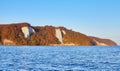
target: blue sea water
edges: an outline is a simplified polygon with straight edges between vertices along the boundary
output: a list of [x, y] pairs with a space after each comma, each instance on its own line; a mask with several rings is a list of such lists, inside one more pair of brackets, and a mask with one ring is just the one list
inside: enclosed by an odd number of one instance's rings
[[110, 47], [99, 47], [101, 46], [88, 47], [80, 46], [82, 47], [76, 46], [58, 46], [60, 47], [54, 46], [0, 46], [0, 71], [120, 71], [120, 46]]

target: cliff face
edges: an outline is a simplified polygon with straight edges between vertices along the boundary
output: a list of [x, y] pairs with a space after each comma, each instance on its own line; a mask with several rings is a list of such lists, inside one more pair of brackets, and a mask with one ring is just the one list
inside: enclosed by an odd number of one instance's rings
[[81, 33], [66, 29], [67, 28], [61, 27], [46, 26], [42, 27], [44, 26], [31, 26], [30, 24], [26, 23], [17, 23], [15, 24], [10, 24], [4, 25], [0, 25], [0, 44], [3, 45], [72, 45], [85, 46], [100, 45], [104, 46], [102, 45], [108, 45], [113, 46], [111, 45], [116, 45], [116, 43], [108, 39], [103, 39], [94, 37], [90, 37], [85, 35]]
[[28, 26], [24, 26], [26, 27], [21, 27], [22, 33], [23, 33], [25, 38], [29, 38], [32, 33], [35, 33], [35, 31], [32, 27]]
[[23, 27], [30, 27], [30, 24], [26, 23], [18, 23], [16, 24], [12, 24], [0, 25], [0, 39], [1, 37], [0, 41], [2, 45], [26, 45], [26, 43], [27, 43], [25, 38], [24, 35], [24, 34], [21, 29]]
[[116, 46], [117, 44], [113, 41], [109, 39], [104, 39], [91, 36], [88, 37], [92, 40], [91, 41], [92, 45], [105, 46]]
[[60, 29], [55, 29], [56, 33], [56, 37], [62, 44], [63, 42], [63, 38], [62, 33]]

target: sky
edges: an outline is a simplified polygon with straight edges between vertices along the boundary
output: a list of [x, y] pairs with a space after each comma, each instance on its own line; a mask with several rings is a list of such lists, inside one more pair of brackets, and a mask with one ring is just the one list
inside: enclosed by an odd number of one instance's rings
[[120, 45], [120, 0], [0, 0], [0, 23], [3, 24], [15, 23], [22, 22], [27, 22], [31, 24], [33, 26], [43, 26], [48, 25], [59, 26], [63, 26], [69, 29], [83, 33], [90, 36], [94, 36], [102, 38], [106, 38], [111, 39], [116, 42]]

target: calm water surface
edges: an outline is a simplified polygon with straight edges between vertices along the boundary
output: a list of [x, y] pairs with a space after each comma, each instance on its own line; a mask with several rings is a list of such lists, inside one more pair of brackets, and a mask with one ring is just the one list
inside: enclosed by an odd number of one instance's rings
[[120, 71], [120, 46], [112, 47], [97, 47], [99, 46], [93, 47], [77, 47], [71, 46], [73, 47], [65, 46], [58, 47], [46, 46], [26, 46], [0, 46], [0, 71]]

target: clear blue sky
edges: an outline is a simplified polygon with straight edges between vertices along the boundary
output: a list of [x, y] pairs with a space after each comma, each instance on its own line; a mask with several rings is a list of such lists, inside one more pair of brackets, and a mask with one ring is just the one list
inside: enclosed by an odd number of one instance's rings
[[32, 25], [43, 25], [41, 26], [47, 25], [60, 26], [64, 26], [70, 29], [72, 29], [76, 31], [78, 31], [87, 35], [99, 37], [104, 38], [109, 38], [115, 41], [119, 44], [120, 44], [120, 0], [0, 0], [0, 22], [1, 24], [8, 23], [24, 22], [28, 22]]

